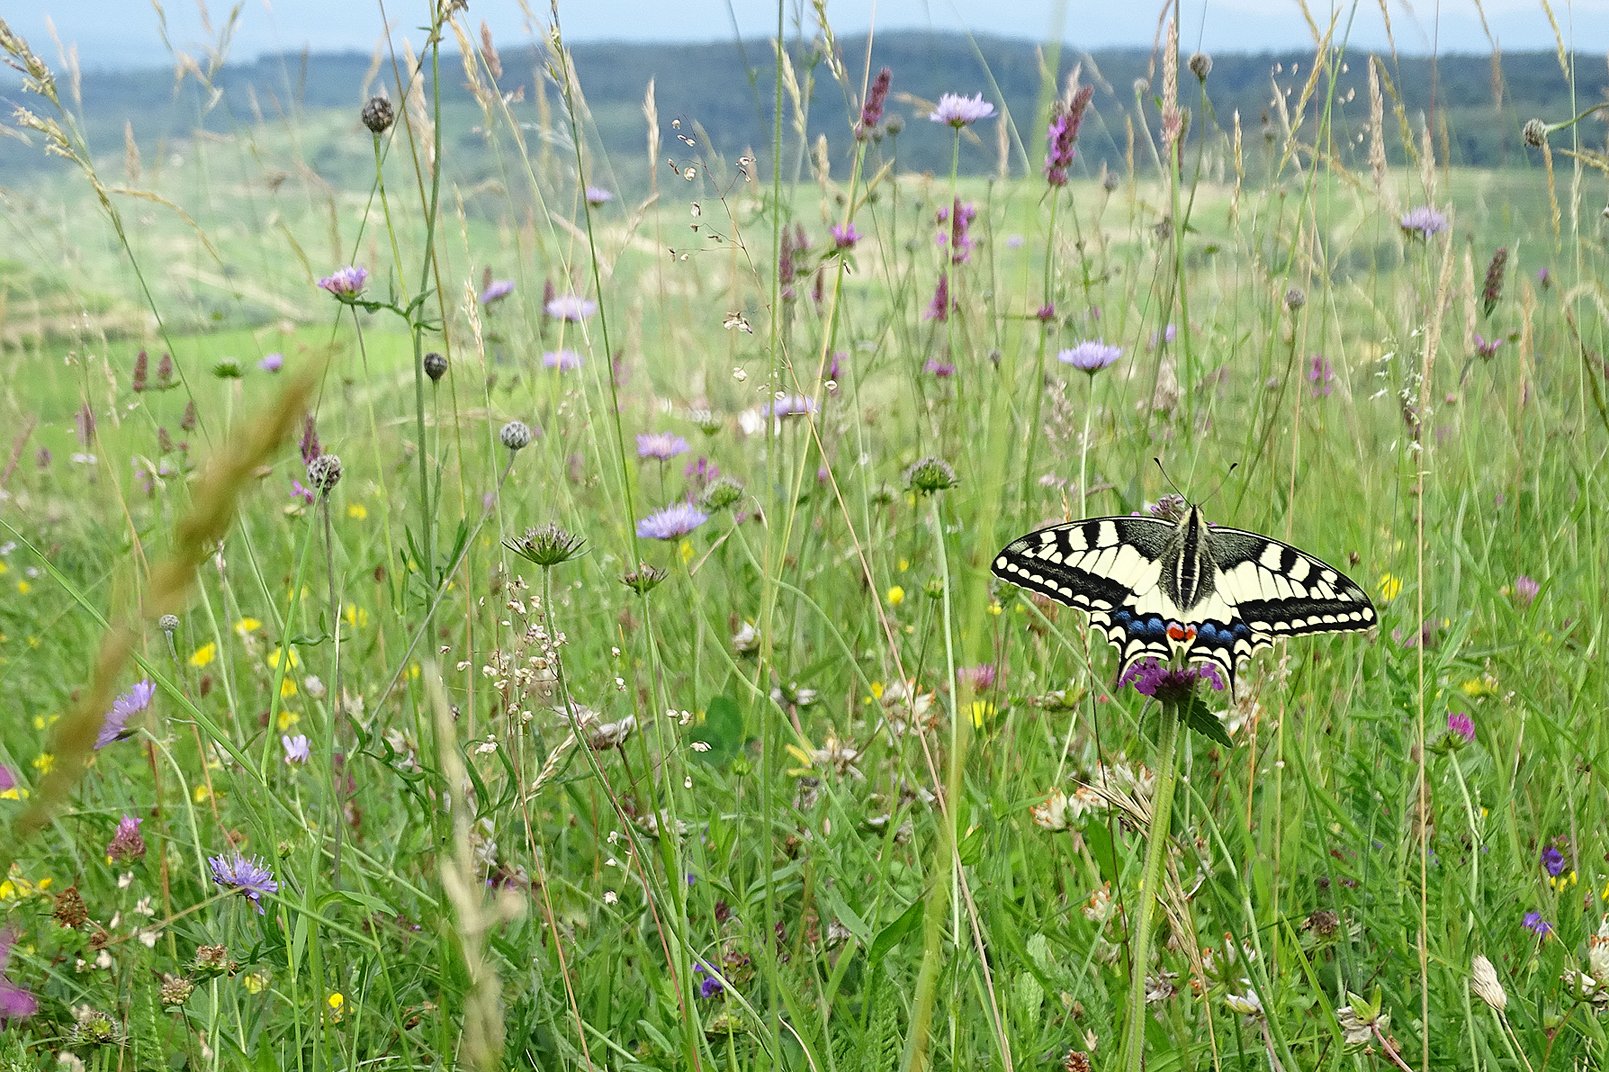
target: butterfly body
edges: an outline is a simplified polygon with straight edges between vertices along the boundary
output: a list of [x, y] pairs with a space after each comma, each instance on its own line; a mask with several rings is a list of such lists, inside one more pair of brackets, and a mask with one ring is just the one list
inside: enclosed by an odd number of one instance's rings
[[1092, 623], [1120, 652], [1120, 677], [1141, 660], [1206, 662], [1220, 669], [1231, 686], [1239, 663], [1281, 636], [1369, 629], [1378, 622], [1374, 607], [1360, 587], [1327, 563], [1282, 542], [1249, 531], [1209, 526], [1199, 508], [1191, 505], [1177, 521], [1138, 516], [1094, 518], [1044, 528], [1013, 541], [997, 555], [992, 565], [995, 576], [1085, 612]]

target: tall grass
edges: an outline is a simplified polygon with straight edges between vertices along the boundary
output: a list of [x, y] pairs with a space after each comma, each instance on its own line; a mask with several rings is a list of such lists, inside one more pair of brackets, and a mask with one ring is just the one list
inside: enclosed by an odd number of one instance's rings
[[[740, 1068], [1117, 1067], [1125, 1027], [1149, 1068], [1602, 1067], [1609, 991], [1601, 635], [1606, 619], [1600, 464], [1608, 441], [1600, 235], [1585, 200], [1603, 170], [1581, 122], [1545, 127], [1546, 168], [1477, 173], [1446, 166], [1447, 131], [1392, 90], [1390, 57], [1360, 57], [1325, 38], [1306, 72], [1276, 72], [1270, 123], [1214, 113], [1210, 64], [1182, 57], [1171, 29], [1152, 85], [1106, 87], [1095, 72], [1047, 68], [1039, 110], [958, 127], [955, 139], [999, 148], [994, 175], [906, 173], [889, 119], [854, 136], [876, 65], [837, 55], [828, 25], [778, 51], [773, 144], [761, 159], [723, 159], [695, 118], [664, 120], [646, 87], [646, 158], [605, 159], [555, 21], [540, 101], [505, 97], [496, 45], [449, 3], [380, 66], [397, 122], [372, 134], [352, 115], [256, 124], [185, 148], [190, 174], [115, 190], [33, 51], [7, 32], [6, 50], [33, 80], [29, 127], [72, 157], [160, 324], [172, 274], [221, 278], [276, 319], [183, 336], [114, 339], [89, 326], [62, 345], [10, 353], [0, 457], [0, 665], [6, 853], [5, 1067], [331, 1067]], [[996, 549], [1041, 521], [1142, 510], [1167, 490], [1153, 457], [1217, 520], [1291, 540], [1358, 578], [1382, 611], [1376, 633], [1283, 644], [1243, 668], [1237, 693], [1208, 695], [1233, 745], [1180, 733], [1171, 822], [1151, 823], [1156, 718], [1079, 615], [989, 579]], [[1127, 167], [1048, 184], [1037, 156], [1053, 112], [1083, 81], [1096, 87], [1086, 120], [1129, 145]], [[274, 192], [190, 176], [264, 177], [263, 150], [324, 123], [375, 160], [369, 187], [339, 191], [275, 162]], [[437, 84], [463, 77], [501, 175], [478, 189], [457, 182]], [[279, 205], [256, 280], [231, 274], [224, 230]], [[156, 696], [100, 749], [91, 745], [111, 697], [146, 678]], [[1056, 356], [1098, 338], [1124, 353], [1088, 375]], [[843, 110], [841, 140], [801, 145], [808, 109]], [[338, 299], [314, 284], [347, 262], [369, 269], [364, 290]], [[1159, 898], [1139, 904], [1148, 836], [1158, 839]], [[926, 124], [933, 102], [901, 101], [897, 70], [889, 116]], [[1402, 226], [1418, 205], [1446, 214], [1446, 230]]]

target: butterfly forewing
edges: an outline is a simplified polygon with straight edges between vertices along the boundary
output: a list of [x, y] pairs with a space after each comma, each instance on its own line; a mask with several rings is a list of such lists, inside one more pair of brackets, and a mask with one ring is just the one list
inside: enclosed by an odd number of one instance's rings
[[1086, 612], [1094, 626], [1120, 651], [1120, 675], [1142, 659], [1170, 660], [1177, 651], [1187, 661], [1212, 663], [1232, 684], [1238, 664], [1280, 636], [1371, 628], [1377, 621], [1373, 606], [1359, 587], [1334, 568], [1300, 550], [1256, 533], [1209, 527], [1193, 506], [1180, 522], [1135, 516], [1098, 518], [1048, 527], [1014, 540], [995, 557], [992, 570], [1000, 578]]

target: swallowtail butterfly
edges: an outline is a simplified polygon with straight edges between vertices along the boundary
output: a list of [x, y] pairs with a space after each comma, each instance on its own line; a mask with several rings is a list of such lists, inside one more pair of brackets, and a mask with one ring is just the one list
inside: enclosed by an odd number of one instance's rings
[[1209, 526], [1198, 507], [1191, 505], [1177, 522], [1138, 515], [1096, 518], [1046, 527], [1012, 541], [992, 562], [995, 576], [1083, 611], [1120, 653], [1119, 679], [1140, 660], [1206, 662], [1222, 671], [1232, 690], [1237, 665], [1281, 636], [1370, 629], [1378, 622], [1375, 609], [1363, 589], [1333, 567], [1294, 547], [1254, 532]]

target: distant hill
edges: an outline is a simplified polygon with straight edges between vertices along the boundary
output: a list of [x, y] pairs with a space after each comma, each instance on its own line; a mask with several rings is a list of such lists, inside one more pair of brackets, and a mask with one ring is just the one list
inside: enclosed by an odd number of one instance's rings
[[[877, 36], [870, 63], [893, 68], [895, 99], [889, 108], [907, 121], [896, 145], [905, 169], [948, 171], [952, 132], [929, 121], [912, 98], [931, 101], [944, 92], [981, 93], [1008, 112], [1013, 124], [1012, 171], [1037, 170], [1043, 159], [1044, 70], [1054, 63], [1059, 86], [1076, 64], [1097, 88], [1095, 111], [1081, 138], [1081, 167], [1120, 163], [1127, 151], [1126, 118], [1135, 114], [1135, 81], [1149, 78], [1150, 94], [1160, 92], [1161, 78], [1147, 50], [1063, 51], [1049, 58], [1033, 42], [904, 31]], [[675, 136], [703, 130], [727, 161], [752, 148], [767, 176], [774, 100], [773, 51], [760, 44], [580, 44], [572, 51], [596, 129], [588, 138], [614, 163], [614, 182], [629, 187], [646, 182], [643, 95], [651, 78], [655, 85], [664, 157], [682, 159], [692, 154]], [[95, 153], [121, 157], [126, 123], [144, 154], [166, 140], [190, 138], [200, 128], [225, 136], [261, 122], [283, 125], [344, 109], [355, 125], [371, 57], [350, 53], [271, 56], [222, 68], [211, 100], [192, 75], [176, 90], [171, 69], [82, 76], [82, 119]], [[1383, 58], [1414, 131], [1432, 106], [1446, 127], [1448, 163], [1495, 167], [1525, 159], [1518, 129], [1532, 115], [1555, 121], [1573, 114], [1571, 91], [1552, 52], [1503, 54], [1499, 72], [1489, 55]], [[1307, 79], [1310, 54], [1217, 55], [1206, 85], [1218, 128], [1227, 129], [1238, 110], [1248, 146], [1279, 127], [1275, 84], [1293, 106]], [[846, 166], [866, 44], [863, 36], [838, 41], [851, 88], [834, 81], [819, 42], [790, 45], [790, 66], [809, 95], [809, 142], [827, 136], [836, 168]], [[480, 158], [479, 111], [465, 87], [460, 58], [442, 57], [444, 102], [450, 110], [454, 164], [464, 175], [493, 174], [490, 162]], [[1334, 141], [1343, 156], [1362, 152], [1355, 139], [1367, 118], [1366, 56], [1351, 54], [1335, 88]], [[528, 48], [503, 52], [501, 90], [516, 96], [515, 117], [534, 131], [541, 122], [536, 100], [544, 61]], [[0, 182], [15, 184], [62, 164], [14, 139], [0, 139]], [[1609, 78], [1601, 57], [1580, 56], [1573, 99], [1584, 104], [1603, 99]], [[979, 141], [962, 144], [961, 169], [971, 174], [994, 170], [999, 159], [994, 130], [986, 126]], [[1181, 103], [1192, 110], [1192, 138], [1214, 125], [1203, 118], [1196, 78], [1181, 71]], [[791, 104], [785, 103], [785, 173], [792, 175], [800, 157]], [[556, 126], [564, 120], [552, 81], [546, 89]], [[0, 82], [0, 94], [18, 102], [19, 88], [15, 77]], [[1401, 157], [1396, 121], [1387, 117], [1392, 156]], [[1602, 140], [1604, 127], [1591, 120], [1583, 128], [1589, 140]], [[1156, 128], [1155, 103], [1146, 102], [1146, 116]]]

